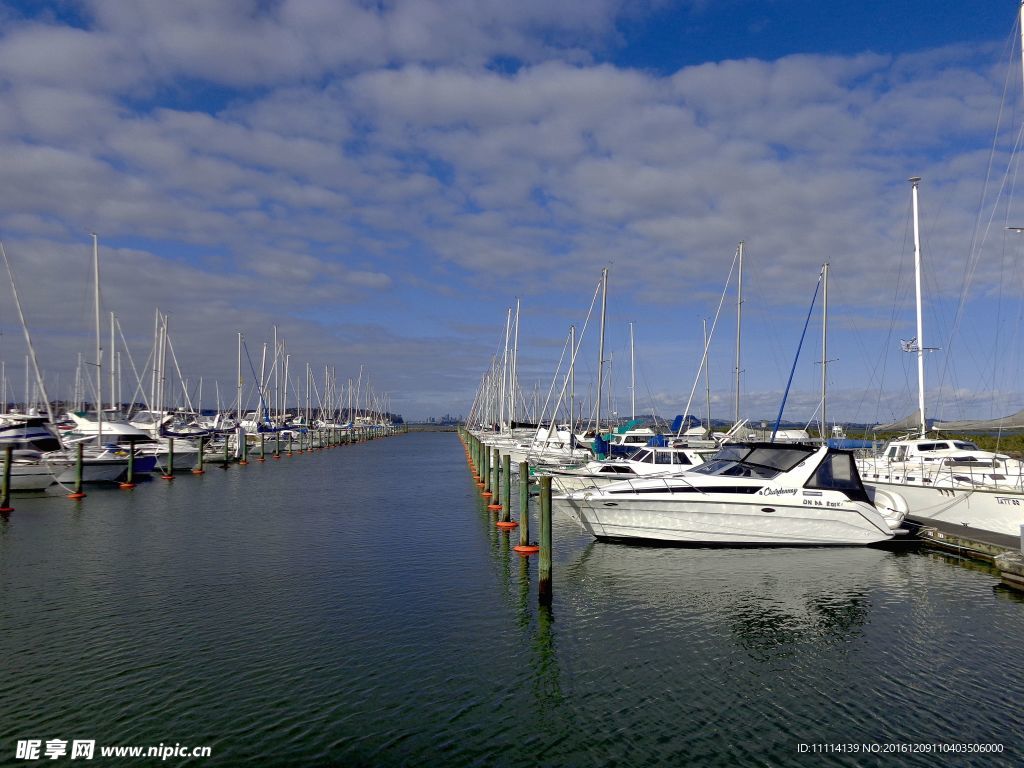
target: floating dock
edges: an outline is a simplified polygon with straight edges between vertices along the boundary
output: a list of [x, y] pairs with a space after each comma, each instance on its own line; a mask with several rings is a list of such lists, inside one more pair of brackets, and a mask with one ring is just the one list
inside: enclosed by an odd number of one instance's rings
[[909, 515], [908, 520], [918, 525], [917, 535], [927, 546], [975, 560], [984, 561], [996, 567], [1000, 572], [1002, 582], [1012, 588], [1024, 591], [1024, 554], [1022, 554], [1021, 537], [1001, 534], [949, 523], [916, 519]]

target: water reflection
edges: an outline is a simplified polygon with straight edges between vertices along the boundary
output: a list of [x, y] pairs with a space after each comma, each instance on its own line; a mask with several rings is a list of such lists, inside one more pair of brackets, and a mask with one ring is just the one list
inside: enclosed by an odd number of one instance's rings
[[656, 616], [658, 624], [697, 617], [704, 625], [724, 629], [735, 643], [755, 659], [782, 658], [801, 652], [806, 644], [840, 643], [859, 635], [873, 608], [873, 592], [904, 580], [893, 564], [896, 554], [868, 548], [733, 549], [687, 549], [635, 547], [594, 541], [563, 570], [565, 581], [596, 602], [610, 598], [616, 603], [641, 605]]

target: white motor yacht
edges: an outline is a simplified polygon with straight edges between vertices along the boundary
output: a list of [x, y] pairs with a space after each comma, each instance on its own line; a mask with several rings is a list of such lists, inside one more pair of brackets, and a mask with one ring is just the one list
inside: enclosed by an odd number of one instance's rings
[[755, 443], [736, 443], [725, 446], [712, 460], [693, 470], [669, 477], [628, 480], [557, 496], [558, 502], [567, 506], [589, 533], [600, 539], [641, 539], [680, 543], [785, 545], [870, 544], [890, 540], [900, 528], [907, 508], [903, 497], [883, 490], [867, 491], [862, 483], [852, 454], [823, 445]]
[[628, 459], [616, 458], [599, 461], [591, 461], [580, 467], [544, 469], [544, 474], [550, 474], [555, 488], [560, 492], [568, 492], [590, 487], [598, 487], [627, 479], [642, 477], [666, 477], [696, 468], [718, 453], [717, 449], [667, 446], [649, 446], [636, 450]]

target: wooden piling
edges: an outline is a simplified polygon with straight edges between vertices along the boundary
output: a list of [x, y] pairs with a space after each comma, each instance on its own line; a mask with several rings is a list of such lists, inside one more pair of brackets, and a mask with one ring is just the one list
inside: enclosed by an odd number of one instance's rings
[[550, 605], [552, 598], [552, 524], [551, 517], [552, 495], [552, 479], [550, 475], [545, 475], [540, 478], [540, 547], [538, 571], [538, 594], [539, 602], [544, 605]]
[[502, 522], [507, 524], [511, 523], [511, 459], [510, 455], [506, 453], [501, 457], [502, 461], [501, 489], [501, 500], [503, 507]]
[[482, 445], [482, 461], [480, 469], [480, 474], [483, 485], [483, 496], [488, 499], [491, 495], [489, 486], [490, 476], [490, 460], [489, 449], [484, 445]]
[[174, 480], [174, 465], [173, 461], [174, 451], [174, 438], [168, 438], [167, 447], [168, 445], [167, 456], [167, 460], [165, 473], [161, 477], [165, 480]]
[[532, 552], [524, 552], [522, 548], [528, 548], [533, 551], [533, 546], [529, 540], [529, 463], [524, 461], [519, 463], [519, 511], [520, 545], [516, 550], [524, 554], [529, 554]]
[[129, 458], [128, 462], [126, 480], [120, 483], [118, 487], [128, 490], [135, 488], [134, 477], [135, 449], [135, 438], [130, 436], [128, 439], [128, 452]]
[[199, 475], [206, 473], [203, 467], [204, 459], [204, 446], [205, 438], [200, 435], [198, 449], [198, 458], [196, 466], [193, 468], [192, 473]]
[[495, 448], [492, 451], [492, 475], [491, 488], [493, 496], [493, 501], [500, 504], [499, 492], [500, 482], [499, 474], [501, 461], [499, 449]]
[[13, 507], [10, 506], [10, 485], [13, 445], [7, 445], [4, 449], [4, 458], [2, 476], [0, 480], [0, 513], [7, 513], [13, 511]]
[[82, 491], [83, 481], [83, 445], [81, 441], [76, 444], [76, 474], [75, 487], [73, 492], [66, 497], [70, 499], [78, 499], [85, 498], [86, 494]]
[[265, 461], [265, 435], [264, 431], [259, 433], [260, 439], [260, 455], [257, 461], [261, 463]]
[[501, 462], [499, 448], [490, 449], [491, 453], [491, 469], [490, 488], [492, 493], [491, 502], [487, 508], [492, 511], [500, 511], [502, 508], [502, 502], [499, 491], [500, 491], [499, 473], [500, 463]]

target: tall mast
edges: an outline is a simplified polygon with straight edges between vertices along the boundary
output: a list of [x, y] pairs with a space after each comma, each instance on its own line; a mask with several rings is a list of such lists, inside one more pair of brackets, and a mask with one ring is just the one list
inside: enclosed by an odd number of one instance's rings
[[1022, 55], [1022, 70], [1024, 70], [1024, 0], [1021, 0], [1019, 15], [1019, 22], [1018, 26], [1020, 26], [1021, 42], [1022, 47], [1021, 51]]
[[823, 281], [823, 312], [821, 390], [821, 439], [828, 439], [828, 426], [826, 405], [827, 383], [827, 366], [828, 362], [827, 351], [828, 305], [828, 285], [829, 263], [825, 262], [822, 269]]
[[243, 385], [241, 369], [241, 358], [243, 338], [242, 333], [238, 332], [237, 355], [236, 399], [236, 424], [241, 424], [242, 418], [242, 391]]
[[608, 271], [606, 267], [602, 271], [601, 281], [602, 285], [602, 301], [601, 318], [599, 342], [599, 363], [598, 368], [595, 427], [595, 434], [600, 435], [601, 425], [601, 400], [603, 388], [603, 373], [605, 330], [606, 309], [607, 295], [607, 275]]
[[511, 306], [507, 311], [505, 337], [504, 349], [502, 359], [502, 375], [500, 387], [499, 426], [499, 431], [504, 430], [506, 398], [506, 382], [508, 371], [508, 364], [509, 346], [511, 326]]
[[570, 369], [570, 391], [569, 395], [570, 399], [570, 425], [573, 430], [575, 427], [574, 397], [575, 395], [574, 369], [574, 364], [576, 352], [576, 346], [575, 325], [570, 325], [570, 344], [571, 348]]
[[274, 376], [274, 414], [275, 424], [281, 413], [278, 382], [279, 380], [279, 368], [278, 364], [280, 352], [278, 341], [277, 326], [273, 325], [274, 356], [273, 370]]
[[918, 188], [921, 177], [913, 177], [908, 180], [912, 185], [913, 229], [914, 233], [914, 251], [916, 303], [917, 341], [918, 395], [918, 405], [920, 417], [920, 437], [925, 438], [927, 429], [926, 425], [924, 395], [924, 348], [922, 310], [921, 268], [921, 253], [919, 223]]
[[115, 330], [114, 326], [115, 320], [114, 312], [110, 312], [110, 348], [112, 358], [110, 368], [110, 388], [111, 408], [115, 408], [116, 387], [115, 383], [116, 369], [114, 354], [116, 348], [115, 343]]
[[631, 383], [630, 387], [631, 395], [631, 420], [636, 420], [635, 375], [635, 358], [634, 335], [634, 325], [632, 321], [629, 324], [630, 342], [631, 372]]
[[[20, 300], [13, 277], [13, 273], [1, 242], [0, 250], [6, 265], [16, 306], [23, 330], [32, 366], [40, 394], [45, 403], [49, 420], [52, 424], [55, 420], [49, 398], [46, 392], [38, 365], [35, 352], [24, 316]], [[0, 368], [0, 377], [3, 383], [3, 412], [7, 413], [7, 387], [5, 365]]]
[[509, 381], [509, 416], [510, 428], [515, 419], [515, 407], [517, 383], [518, 363], [518, 347], [519, 327], [520, 301], [517, 297], [516, 303], [515, 324], [513, 347], [510, 376]]
[[[706, 394], [707, 416], [707, 424], [708, 436], [712, 436], [711, 419], [711, 404], [710, 385], [709, 366], [705, 364], [704, 367], [705, 374]], [[707, 325], [707, 319], [703, 318], [704, 349], [707, 350], [709, 343]], [[684, 414], [684, 419], [686, 418], [686, 414]]]
[[738, 272], [737, 295], [737, 313], [735, 355], [735, 404], [734, 423], [738, 424], [740, 419], [740, 398], [741, 390], [740, 386], [741, 372], [741, 344], [742, 300], [743, 253], [744, 241], [740, 241], [738, 245]]
[[96, 355], [97, 374], [96, 378], [97, 416], [97, 444], [102, 444], [102, 354], [100, 320], [100, 281], [98, 247], [98, 237], [95, 233], [91, 233], [93, 241], [94, 283], [95, 315]]

